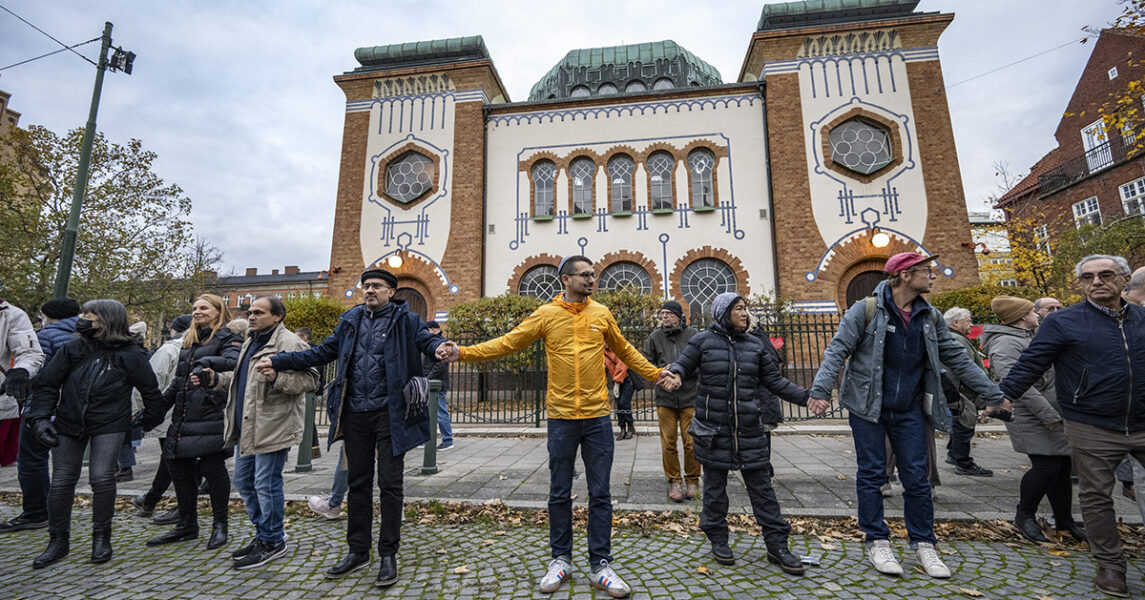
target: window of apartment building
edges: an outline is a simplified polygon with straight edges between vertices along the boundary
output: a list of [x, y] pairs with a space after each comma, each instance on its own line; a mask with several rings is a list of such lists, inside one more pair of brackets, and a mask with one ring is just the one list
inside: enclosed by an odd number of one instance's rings
[[231, 296], [228, 294], [224, 295], [223, 296], [224, 306], [230, 307], [231, 305]]
[[1091, 172], [1106, 168], [1114, 162], [1110, 148], [1107, 129], [1103, 119], [1100, 119], [1082, 129], [1081, 133], [1087, 164]]
[[633, 210], [633, 197], [632, 178], [635, 166], [632, 157], [622, 154], [615, 156], [608, 161], [607, 168], [609, 174], [611, 189], [611, 212], [629, 212]]
[[1004, 287], [1018, 287], [1018, 281], [1010, 279], [999, 280], [998, 285]]
[[1116, 66], [1114, 66], [1108, 70], [1108, 78], [1111, 80], [1117, 77], [1118, 75], [1118, 70]]
[[1130, 215], [1141, 215], [1145, 214], [1145, 177], [1143, 177], [1119, 186], [1119, 190], [1125, 214]]
[[555, 164], [547, 160], [538, 162], [531, 169], [534, 191], [534, 212], [533, 216], [538, 217], [546, 216], [550, 217], [554, 215], [554, 183], [556, 172]]
[[296, 292], [288, 292], [287, 297], [289, 299], [295, 299], [296, 297]]
[[591, 158], [581, 157], [573, 161], [569, 169], [572, 180], [572, 214], [589, 214], [594, 212], [594, 179], [596, 167]]
[[1051, 254], [1051, 248], [1049, 242], [1048, 225], [1043, 224], [1034, 228], [1033, 233], [1033, 237], [1036, 249], [1047, 254]]
[[657, 151], [649, 157], [647, 164], [650, 180], [650, 206], [652, 210], [673, 209], [673, 183], [672, 176], [675, 165], [673, 156], [666, 151]]
[[1075, 224], [1079, 227], [1088, 224], [1101, 224], [1102, 221], [1097, 197], [1094, 196], [1073, 204], [1073, 212], [1075, 220]]
[[320, 298], [322, 294], [318, 291], [313, 291], [312, 293], [312, 297], [315, 298]]

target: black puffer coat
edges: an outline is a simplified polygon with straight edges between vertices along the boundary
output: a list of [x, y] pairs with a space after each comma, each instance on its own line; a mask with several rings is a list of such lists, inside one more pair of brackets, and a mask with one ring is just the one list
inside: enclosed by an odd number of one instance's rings
[[[224, 411], [227, 401], [227, 389], [211, 389], [191, 384], [189, 377], [196, 362], [219, 372], [234, 371], [243, 339], [225, 327], [219, 329], [211, 339], [181, 349], [174, 378], [163, 395], [163, 401], [159, 406], [146, 408], [142, 427], [149, 430], [162, 422], [167, 411], [173, 406], [170, 425], [167, 431], [163, 450], [166, 458], [185, 458], [203, 456], [224, 449]], [[198, 333], [200, 341], [210, 335], [210, 329], [200, 329]]]
[[127, 432], [131, 427], [131, 397], [133, 387], [139, 390], [145, 405], [156, 406], [163, 403], [155, 375], [149, 363], [146, 351], [136, 342], [112, 345], [85, 338], [75, 338], [57, 350], [35, 378], [35, 386], [27, 418], [32, 419], [55, 416], [55, 424], [59, 433], [70, 436], [93, 435]]
[[760, 393], [761, 387], [790, 402], [803, 406], [807, 403], [809, 392], [781, 376], [777, 364], [758, 338], [745, 332], [730, 333], [724, 324], [715, 324], [709, 329], [694, 336], [670, 370], [686, 378], [698, 371], [699, 383], [695, 404], [695, 412], [690, 431], [693, 437], [695, 457], [703, 466], [727, 470], [758, 470], [770, 467], [770, 438], [764, 427], [764, 408]]

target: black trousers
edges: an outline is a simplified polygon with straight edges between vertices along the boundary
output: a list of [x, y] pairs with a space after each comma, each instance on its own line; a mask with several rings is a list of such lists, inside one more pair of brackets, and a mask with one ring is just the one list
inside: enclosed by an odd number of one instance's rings
[[1065, 529], [1072, 521], [1072, 488], [1070, 476], [1072, 462], [1070, 456], [1042, 455], [1029, 454], [1031, 469], [1026, 472], [1021, 479], [1018, 509], [1029, 515], [1035, 515], [1043, 496], [1048, 499], [1054, 514], [1055, 524], [1058, 529]]
[[347, 539], [350, 553], [368, 553], [372, 538], [373, 510], [373, 486], [375, 458], [380, 496], [381, 523], [377, 547], [379, 556], [395, 555], [399, 551], [403, 500], [403, 483], [404, 455], [393, 456], [388, 409], [373, 411], [344, 413], [342, 424], [349, 485], [347, 505], [348, 514]]
[[[160, 454], [160, 460], [150, 488], [145, 494], [144, 501], [145, 506], [149, 507], [153, 507], [161, 500], [163, 495], [170, 486], [172, 482], [168, 462], [165, 455], [161, 450]], [[159, 438], [158, 440], [160, 449], [164, 447], [165, 438]], [[196, 482], [200, 478], [196, 474]]]
[[974, 427], [965, 427], [954, 417], [952, 417], [951, 424], [951, 433], [947, 444], [948, 456], [956, 465], [968, 468], [974, 464], [974, 459], [970, 456], [971, 446], [971, 442], [974, 436], [975, 431]]
[[[753, 514], [757, 522], [761, 526], [765, 543], [769, 548], [779, 546], [786, 548], [790, 529], [789, 523], [782, 517], [778, 501], [771, 482], [771, 468], [756, 470], [745, 470], [741, 471], [751, 503]], [[710, 541], [727, 543], [728, 539], [728, 527], [726, 519], [729, 506], [729, 500], [726, 490], [728, 471], [705, 466], [703, 470], [703, 507], [700, 520], [700, 526]]]
[[225, 459], [231, 454], [225, 451], [219, 451], [200, 457], [168, 459], [168, 467], [174, 484], [179, 512], [180, 524], [197, 527], [197, 500], [200, 475], [207, 480], [210, 487], [210, 498], [213, 518], [215, 522], [226, 522], [227, 518], [230, 489], [230, 477], [226, 469]]

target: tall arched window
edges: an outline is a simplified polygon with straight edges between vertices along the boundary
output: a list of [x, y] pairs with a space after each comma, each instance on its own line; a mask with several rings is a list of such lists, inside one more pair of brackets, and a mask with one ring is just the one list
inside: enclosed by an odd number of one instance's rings
[[632, 177], [634, 170], [634, 163], [632, 158], [621, 153], [608, 161], [608, 169], [611, 193], [611, 212], [626, 212], [633, 210], [633, 200]]
[[532, 168], [532, 176], [534, 195], [534, 216], [554, 216], [554, 182], [556, 171], [555, 163], [546, 160], [536, 163]]
[[562, 288], [556, 267], [551, 265], [540, 265], [530, 269], [524, 273], [518, 285], [518, 295], [529, 296], [540, 298], [544, 300], [551, 300], [560, 292]]
[[715, 157], [711, 151], [705, 148], [700, 148], [691, 152], [688, 156], [687, 161], [691, 183], [691, 198], [693, 207], [710, 207], [715, 206], [715, 193], [713, 173], [715, 164]]
[[595, 163], [587, 157], [581, 157], [576, 159], [571, 163], [569, 171], [571, 176], [572, 194], [572, 214], [588, 214], [594, 212], [594, 183], [596, 168]]
[[701, 314], [711, 317], [711, 302], [718, 295], [725, 292], [732, 292], [736, 291], [737, 282], [733, 270], [725, 262], [712, 258], [701, 258], [687, 265], [681, 274], [680, 287], [683, 296], [690, 308], [690, 314], [695, 315]]
[[633, 262], [621, 261], [608, 266], [602, 272], [598, 284], [600, 290], [615, 290], [625, 287], [631, 287], [646, 295], [652, 293], [652, 280], [647, 271], [641, 266]]
[[653, 210], [673, 208], [673, 185], [672, 176], [675, 165], [673, 156], [665, 151], [657, 151], [650, 156], [647, 162], [650, 181], [650, 205]]

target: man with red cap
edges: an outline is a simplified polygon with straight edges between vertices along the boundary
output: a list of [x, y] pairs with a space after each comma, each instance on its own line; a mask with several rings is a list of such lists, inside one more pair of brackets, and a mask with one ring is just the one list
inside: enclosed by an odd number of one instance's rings
[[904, 515], [911, 548], [915, 551], [919, 567], [931, 577], [946, 578], [951, 573], [937, 555], [933, 501], [927, 476], [926, 421], [941, 431], [950, 430], [950, 415], [942, 393], [941, 364], [953, 371], [964, 385], [985, 399], [989, 412], [999, 413], [1010, 406], [999, 389], [971, 359], [951, 335], [941, 314], [921, 296], [930, 291], [936, 276], [930, 263], [938, 257], [902, 252], [890, 258], [883, 269], [889, 277], [875, 288], [872, 297], [857, 301], [842, 317], [839, 329], [829, 345], [811, 390], [811, 401], [829, 401], [840, 372], [844, 372], [839, 392], [840, 404], [848, 410], [855, 448], [857, 467], [856, 482], [859, 524], [866, 534], [868, 559], [879, 572], [896, 576], [903, 573], [889, 542], [890, 532], [884, 520], [883, 499], [879, 488], [887, 481], [885, 440], [889, 438], [898, 461], [899, 476], [904, 488]]

